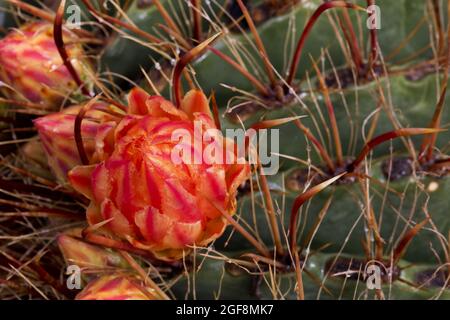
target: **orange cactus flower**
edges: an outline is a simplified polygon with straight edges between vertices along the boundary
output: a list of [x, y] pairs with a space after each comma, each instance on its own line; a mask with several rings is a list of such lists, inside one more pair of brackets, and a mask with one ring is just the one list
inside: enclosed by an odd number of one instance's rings
[[[159, 259], [172, 260], [181, 258], [184, 250], [189, 250], [190, 245], [205, 246], [221, 235], [227, 225], [222, 213], [234, 214], [236, 209], [236, 194], [238, 186], [249, 177], [250, 168], [247, 162], [238, 155], [234, 141], [225, 139], [217, 129], [210, 113], [207, 99], [202, 92], [194, 90], [187, 93], [178, 109], [170, 102], [161, 97], [150, 96], [139, 89], [133, 89], [129, 97], [129, 115], [123, 118], [116, 127], [98, 137], [96, 143], [96, 156], [102, 161], [96, 165], [75, 167], [69, 174], [69, 179], [73, 187], [91, 200], [87, 213], [88, 222], [92, 225], [109, 220], [105, 227], [111, 233], [132, 243], [135, 247], [153, 252]], [[194, 154], [198, 155], [210, 145], [203, 139], [195, 138], [195, 131], [199, 126], [204, 133], [212, 129], [215, 133], [213, 140], [225, 154], [237, 160], [231, 163], [220, 163], [202, 155], [200, 162], [188, 161], [184, 154], [179, 158], [180, 162], [174, 161], [173, 151], [182, 144]], [[178, 129], [193, 135], [193, 139], [174, 140], [173, 134]]]
[[140, 282], [132, 278], [113, 274], [104, 276], [92, 281], [76, 296], [76, 300], [155, 300], [157, 299], [152, 290], [141, 285]]
[[[53, 25], [46, 22], [34, 22], [13, 30], [4, 38], [0, 40], [0, 81], [7, 85], [2, 86], [3, 94], [11, 99], [24, 100], [40, 104], [47, 109], [56, 109], [67, 96], [77, 89], [77, 85], [64, 65], [53, 39]], [[66, 49], [74, 67], [83, 80], [86, 80], [88, 65], [81, 45], [75, 44], [68, 44]], [[65, 31], [64, 36], [66, 41], [76, 40], [75, 35]]]

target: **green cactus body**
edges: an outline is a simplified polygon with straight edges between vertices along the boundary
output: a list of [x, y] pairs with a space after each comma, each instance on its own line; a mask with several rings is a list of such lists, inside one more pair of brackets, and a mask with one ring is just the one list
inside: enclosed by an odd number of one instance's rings
[[[296, 41], [304, 27], [304, 23], [317, 7], [320, 1], [314, 0], [303, 5], [299, 4], [290, 12], [267, 21], [258, 26], [258, 31], [262, 40], [266, 45], [269, 58], [274, 67], [279, 71], [286, 67], [287, 61], [286, 55], [280, 54], [280, 50], [286, 51], [286, 41]], [[383, 30], [390, 30], [380, 34], [381, 49], [385, 52], [394, 52], [399, 43], [391, 40], [392, 38], [405, 39], [414, 27], [422, 20], [425, 3], [420, 3], [403, 0], [394, 2], [387, 0], [377, 2], [383, 13]], [[221, 88], [221, 83], [243, 90], [251, 90], [252, 88], [246, 79], [238, 74], [227, 64], [211, 52], [206, 52], [195, 64], [198, 80], [205, 93], [215, 89], [218, 101], [225, 103], [233, 94], [229, 89]], [[160, 55], [153, 51], [128, 39], [120, 38], [109, 44], [102, 59], [106, 67], [115, 72], [126, 75], [139, 74], [139, 66], [150, 67], [154, 65], [152, 58], [157, 61]], [[342, 66], [345, 62], [345, 57], [333, 32], [333, 27], [328, 18], [323, 16], [315, 26], [310, 37], [313, 41], [307, 43], [304, 52], [305, 60], [309, 55], [319, 58], [322, 48], [327, 48], [335, 66]], [[127, 12], [128, 17], [142, 30], [153, 33], [163, 20], [154, 6], [140, 6], [136, 1]], [[237, 43], [243, 47], [240, 52], [254, 52], [254, 47], [251, 43], [254, 39], [250, 33], [242, 35], [238, 33], [233, 33], [220, 41], [214, 46], [231, 57], [230, 44]], [[427, 45], [429, 41], [429, 35], [425, 25], [416, 33], [414, 42], [408, 44], [395, 56], [394, 63], [403, 60]], [[176, 4], [171, 6], [165, 1], [161, 1], [169, 12], [172, 12], [174, 17], [180, 17], [180, 9]], [[309, 62], [300, 66], [297, 76], [300, 80], [311, 70]], [[219, 7], [211, 4], [204, 9], [213, 18], [212, 12], [220, 11]], [[367, 38], [367, 28], [362, 28], [362, 37]], [[407, 16], [409, 19], [400, 19], [399, 17]], [[294, 38], [291, 40], [287, 39], [288, 35]], [[213, 79], [208, 75], [215, 74]], [[287, 34], [285, 30], [293, 30]]]
[[[371, 192], [371, 204], [378, 220], [381, 219], [380, 232], [385, 241], [390, 244], [387, 248], [392, 249], [393, 242], [397, 241], [407, 226], [412, 227], [411, 222], [417, 223], [425, 218], [423, 207], [428, 201], [428, 212], [435, 222], [438, 230], [443, 234], [447, 234], [450, 229], [449, 206], [446, 196], [450, 187], [448, 177], [439, 179], [429, 178], [416, 180], [412, 177], [407, 177], [397, 181], [391, 182], [386, 186], [399, 192], [386, 191], [386, 187], [373, 184]], [[335, 186], [319, 194], [306, 205], [302, 212], [302, 222], [301, 227], [304, 231], [299, 241], [300, 245], [313, 226], [324, 204], [330, 196], [333, 199], [328, 211], [312, 241], [311, 248], [316, 249], [326, 244], [332, 244], [327, 250], [332, 251], [341, 251], [357, 255], [362, 249], [361, 241], [365, 238], [367, 228], [363, 214], [364, 200], [360, 195], [361, 191], [360, 185], [356, 184]], [[261, 240], [268, 244], [273, 244], [272, 234], [268, 224], [261, 193], [255, 192], [253, 199], [250, 193], [240, 199], [238, 206], [238, 219], [242, 219], [252, 226]], [[442, 255], [443, 249], [439, 241], [439, 236], [432, 230], [427, 228], [418, 234], [409, 246], [405, 258], [413, 262], [434, 263], [436, 258], [431, 248]], [[273, 197], [273, 201], [278, 212], [278, 221], [284, 220], [283, 229], [287, 232], [292, 204], [299, 192], [283, 188], [282, 181], [287, 181], [294, 170], [281, 173], [271, 183]], [[250, 244], [239, 234], [230, 229], [228, 233], [216, 242], [217, 247], [229, 251], [241, 250], [244, 246], [251, 248]], [[381, 172], [381, 162], [375, 162], [370, 175], [380, 179], [381, 184], [387, 183]], [[417, 182], [422, 186], [423, 190], [418, 187]], [[428, 191], [431, 185], [433, 192]], [[255, 211], [251, 210], [254, 205]]]
[[[370, 129], [371, 121], [363, 122], [377, 110], [377, 103], [372, 99], [379, 87], [373, 83], [362, 87], [346, 90], [344, 94], [335, 94], [331, 96], [339, 128], [339, 135], [343, 145], [344, 155], [351, 157], [359, 153], [365, 142], [361, 131], [364, 125], [364, 136]], [[402, 76], [392, 76], [387, 79], [381, 80], [384, 89], [392, 93], [392, 103], [389, 107], [401, 125], [405, 127], [415, 127], [426, 126], [431, 121], [433, 108], [436, 104], [436, 94], [437, 86], [435, 77], [429, 76], [417, 81], [411, 81]], [[294, 114], [308, 116], [302, 119], [302, 123], [312, 131], [318, 138], [320, 133], [326, 139], [326, 128], [329, 126], [324, 103], [316, 94], [315, 99], [319, 99], [317, 108], [312, 97], [306, 95], [301, 98], [303, 105], [297, 101], [291, 106], [272, 111], [260, 111], [245, 122], [248, 126], [262, 119], [276, 119], [289, 117]], [[311, 143], [301, 133], [298, 127], [294, 123], [289, 123], [280, 128], [280, 139], [279, 154], [302, 159], [310, 157], [313, 164], [319, 164], [320, 160]], [[384, 133], [395, 129], [387, 114], [390, 110], [380, 110], [380, 115], [375, 131], [375, 135]], [[377, 147], [373, 152], [374, 158], [389, 155], [391, 144], [387, 142]], [[405, 148], [402, 140], [393, 140], [392, 147], [394, 152], [404, 152]], [[445, 145], [450, 139], [449, 131], [439, 134], [437, 145]], [[281, 158], [283, 168], [288, 168], [296, 165], [296, 161]], [[224, 127], [238, 128], [239, 124], [224, 120]], [[442, 118], [443, 123], [448, 123], [450, 119], [450, 113], [446, 112]], [[318, 110], [325, 116], [325, 123], [321, 122]], [[422, 137], [412, 137], [413, 141], [420, 142]], [[331, 151], [333, 147], [325, 140], [325, 144]], [[450, 97], [448, 92], [446, 98]]]
[[[256, 299], [258, 294], [260, 299], [296, 299], [295, 285], [296, 281], [294, 273], [278, 273], [276, 283], [270, 282], [274, 275], [274, 271], [270, 272], [249, 271], [242, 267], [231, 265], [222, 259], [206, 258], [200, 255], [197, 259], [197, 272], [187, 273], [170, 288], [179, 299], [191, 298], [204, 299]], [[333, 274], [333, 270], [325, 267], [337, 259], [335, 254], [327, 254], [317, 253], [308, 258], [305, 268], [309, 275], [303, 272], [303, 284], [307, 299], [338, 299], [351, 300], [372, 299], [376, 298], [375, 290], [369, 290], [364, 279], [358, 279], [347, 278]], [[429, 281], [427, 286], [423, 285], [420, 289], [415, 289], [401, 281], [397, 280], [382, 282], [381, 290], [388, 299], [416, 299], [449, 298], [449, 293], [437, 284], [438, 280], [434, 283], [427, 277]], [[401, 261], [399, 265], [399, 273], [401, 278], [411, 283], [417, 283], [418, 279], [425, 280], [424, 274], [428, 274], [437, 268], [431, 265], [412, 265], [406, 261]], [[255, 287], [256, 276], [262, 276], [259, 286]], [[340, 255], [340, 259], [352, 257], [350, 256]], [[359, 259], [353, 255], [353, 259]], [[405, 270], [400, 269], [407, 266]]]

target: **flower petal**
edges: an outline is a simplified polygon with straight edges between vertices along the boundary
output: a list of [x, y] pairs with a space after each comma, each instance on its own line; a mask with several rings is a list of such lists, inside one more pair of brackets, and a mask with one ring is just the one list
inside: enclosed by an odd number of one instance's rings
[[188, 115], [190, 119], [193, 119], [195, 113], [203, 113], [209, 115], [211, 118], [211, 113], [207, 99], [203, 92], [198, 90], [190, 90], [184, 97], [181, 104], [181, 109]]
[[144, 238], [148, 241], [153, 242], [160, 245], [163, 239], [168, 232], [172, 225], [173, 225], [174, 221], [167, 216], [160, 213], [159, 210], [153, 207], [148, 207], [144, 209], [137, 212], [135, 218], [135, 222]]
[[116, 234], [124, 237], [126, 236], [135, 237], [134, 227], [122, 213], [122, 212], [117, 209], [113, 202], [106, 198], [101, 205], [101, 213], [104, 220], [110, 220], [107, 225], [110, 230]]
[[141, 88], [136, 87], [131, 90], [129, 94], [128, 99], [129, 111], [128, 109], [129, 114], [141, 115], [145, 115], [149, 112], [148, 111], [146, 104], [146, 100], [151, 96]]
[[92, 189], [91, 178], [92, 174], [96, 167], [96, 165], [91, 165], [87, 166], [78, 166], [74, 168], [69, 172], [68, 177], [71, 184], [74, 189], [85, 196], [89, 199], [93, 200], [93, 193]]

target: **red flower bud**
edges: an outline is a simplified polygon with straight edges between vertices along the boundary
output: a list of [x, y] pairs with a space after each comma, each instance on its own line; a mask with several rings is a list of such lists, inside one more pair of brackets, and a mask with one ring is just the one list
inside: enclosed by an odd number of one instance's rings
[[[96, 165], [75, 167], [68, 175], [73, 187], [91, 200], [87, 213], [88, 220], [91, 225], [110, 220], [105, 226], [108, 231], [122, 239], [126, 239], [138, 248], [151, 251], [162, 259], [181, 259], [184, 250], [189, 250], [190, 245], [205, 246], [222, 234], [227, 224], [222, 213], [235, 214], [236, 204], [236, 192], [239, 185], [248, 178], [250, 171], [249, 165], [242, 159], [237, 160], [238, 156], [234, 142], [224, 138], [217, 129], [209, 111], [208, 101], [201, 91], [191, 91], [185, 97], [179, 109], [161, 97], [151, 97], [141, 90], [134, 88], [129, 97], [129, 115], [122, 119], [118, 125], [109, 131], [97, 136], [97, 153], [102, 162]], [[235, 159], [232, 163], [218, 163], [210, 160], [211, 155], [206, 152], [211, 145], [211, 141], [207, 141], [195, 135], [196, 128], [200, 128], [203, 133], [212, 129], [214, 136], [213, 141], [223, 153]], [[174, 162], [173, 151], [181, 146], [199, 157], [200, 162], [190, 161], [183, 157]], [[173, 137], [174, 130], [182, 130], [192, 137], [181, 142]]]
[[[38, 118], [34, 122], [48, 159], [48, 163], [53, 172], [61, 183], [67, 182], [67, 173], [76, 166], [81, 165], [81, 161], [75, 140], [74, 129], [75, 119], [82, 106], [73, 106], [62, 111]], [[89, 160], [94, 162], [93, 158], [95, 149], [95, 138], [100, 128], [111, 127], [115, 125], [109, 121], [113, 118], [101, 111], [95, 110], [96, 107], [104, 107], [108, 105], [100, 102], [92, 106], [92, 108], [87, 112], [85, 117], [82, 122], [81, 131], [81, 135], [83, 139], [83, 145]]]
[[[77, 89], [77, 85], [63, 63], [53, 39], [53, 25], [46, 22], [34, 22], [13, 30], [4, 38], [0, 40], [0, 90], [8, 97], [12, 99], [23, 100], [42, 104], [45, 108], [56, 109], [68, 95]], [[66, 49], [74, 67], [82, 79], [85, 80], [88, 66], [85, 60], [82, 46], [78, 44], [67, 44]], [[69, 32], [65, 32], [64, 37], [67, 43], [77, 39], [75, 35]]]

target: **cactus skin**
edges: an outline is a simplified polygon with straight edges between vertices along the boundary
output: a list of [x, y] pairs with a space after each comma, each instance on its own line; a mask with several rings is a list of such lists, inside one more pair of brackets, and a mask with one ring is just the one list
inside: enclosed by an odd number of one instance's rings
[[[63, 64], [53, 39], [53, 26], [45, 22], [35, 22], [23, 26], [19, 29], [12, 30], [7, 36], [0, 41], [0, 80], [15, 90], [13, 91], [3, 87], [1, 92], [8, 97], [18, 100], [25, 100], [42, 105], [46, 109], [57, 109], [68, 95], [76, 91], [77, 86], [71, 75]], [[68, 53], [74, 67], [83, 80], [87, 80], [86, 74], [88, 66], [85, 61], [85, 54], [81, 46], [77, 44], [67, 45]], [[65, 40], [76, 41], [76, 37], [69, 32], [65, 32]]]
[[[423, 207], [428, 199], [428, 211], [441, 234], [448, 234], [450, 229], [449, 204], [446, 196], [450, 189], [450, 177], [439, 178], [427, 177], [416, 180], [412, 177], [406, 177], [399, 180], [389, 182], [389, 188], [396, 190], [399, 194], [389, 191], [384, 200], [385, 187], [371, 184], [371, 203], [377, 219], [382, 215], [381, 236], [388, 242], [392, 236], [396, 241], [405, 227], [405, 221], [411, 220], [417, 222], [424, 219]], [[305, 231], [299, 241], [301, 245], [308, 231], [312, 228], [320, 211], [329, 197], [333, 197], [331, 204], [313, 240], [311, 248], [318, 248], [326, 244], [332, 244], [326, 251], [337, 252], [343, 248], [344, 252], [352, 254], [360, 254], [362, 250], [361, 240], [365, 238], [364, 219], [361, 215], [363, 200], [354, 196], [362, 191], [357, 183], [350, 185], [343, 185], [333, 186], [314, 197], [302, 214], [302, 227]], [[252, 198], [250, 193], [241, 197], [238, 203], [237, 217], [251, 224], [258, 232], [259, 237], [265, 244], [273, 245], [272, 235], [268, 227], [266, 215], [261, 205], [262, 195], [255, 191], [256, 225], [254, 221], [252, 207]], [[435, 255], [430, 249], [431, 245], [437, 253], [443, 255], [443, 250], [438, 237], [429, 227], [419, 233], [412, 241], [404, 258], [412, 262], [425, 263], [435, 263]], [[282, 227], [286, 230], [289, 223], [290, 211], [293, 201], [300, 191], [289, 189], [288, 180], [296, 168], [271, 178], [270, 184], [272, 189], [273, 202], [280, 208], [280, 213], [284, 218], [284, 223]], [[253, 248], [240, 234], [233, 232], [232, 238], [228, 237], [233, 230], [229, 229], [215, 244], [216, 248], [230, 252]], [[381, 161], [375, 160], [369, 175], [380, 179], [381, 184], [386, 182], [381, 172]], [[432, 192], [428, 191], [431, 184], [438, 188]], [[417, 184], [423, 185], [424, 191], [418, 188]], [[394, 236], [392, 234], [396, 225]], [[353, 232], [349, 233], [354, 226]]]
[[[107, 47], [103, 56], [102, 57], [102, 67], [106, 70], [130, 77], [132, 77], [140, 72], [138, 67], [141, 65], [146, 68], [153, 64], [149, 57], [154, 55], [157, 61], [159, 59], [157, 56], [151, 49], [143, 47], [137, 43], [129, 39], [118, 37]], [[147, 6], [141, 9], [139, 7], [138, 1], [134, 1], [127, 13], [131, 20], [142, 30], [150, 32], [153, 26], [158, 23], [163, 23], [163, 20], [157, 11], [156, 7], [153, 5], [149, 7]]]
[[[285, 55], [279, 51], [285, 49], [286, 32], [290, 27], [290, 20], [294, 21], [295, 39], [299, 37], [304, 27], [304, 23], [323, 0], [311, 0], [306, 6], [300, 3], [287, 13], [268, 20], [257, 26], [260, 37], [265, 44], [270, 61], [279, 71], [286, 66]], [[383, 14], [382, 25], [383, 32], [379, 33], [379, 42], [383, 52], [393, 52], [399, 43], [391, 39], [405, 39], [409, 33], [420, 21], [426, 8], [426, 3], [406, 0], [399, 0], [394, 3], [389, 0], [377, 0]], [[248, 91], [253, 89], [245, 78], [211, 52], [206, 52], [201, 59], [193, 63], [200, 84], [205, 92], [215, 91], [220, 105], [225, 105], [231, 97], [235, 96], [234, 92], [220, 85], [224, 84]], [[149, 68], [155, 64], [149, 56], [158, 61], [161, 56], [147, 47], [141, 46], [128, 39], [119, 38], [107, 46], [103, 60], [105, 70], [109, 70], [132, 77], [140, 74], [140, 67]], [[333, 30], [332, 26], [326, 17], [321, 17], [312, 31], [310, 38], [314, 39], [306, 43], [304, 54], [305, 59], [311, 54], [315, 59], [320, 56], [322, 48], [327, 48], [336, 66], [343, 66], [346, 61]], [[154, 5], [140, 7], [135, 1], [126, 14], [141, 29], [154, 34], [162, 20]], [[393, 62], [401, 61], [426, 46], [429, 42], [429, 34], [426, 26], [421, 26], [413, 40], [394, 57]], [[217, 41], [215, 47], [228, 55], [232, 54], [226, 45], [231, 41], [239, 43], [253, 54], [257, 55], [248, 40], [253, 41], [254, 37], [248, 32], [244, 35], [237, 33], [228, 34], [228, 41]], [[300, 65], [297, 75], [298, 79], [304, 78], [310, 70], [310, 63], [305, 63]], [[215, 5], [205, 6], [205, 10], [212, 16], [211, 10], [221, 12]], [[432, 52], [428, 49], [420, 57], [432, 57]], [[362, 28], [364, 40], [369, 36], [366, 28]], [[361, 0], [355, 2], [363, 6], [366, 2]], [[167, 0], [160, 1], [168, 9]], [[180, 13], [179, 8], [175, 6], [175, 15]]]
[[[307, 20], [323, 0], [314, 0], [305, 5], [299, 4], [288, 13], [282, 16], [270, 19], [258, 27], [259, 35], [264, 43], [271, 62], [277, 70], [281, 72], [288, 62], [284, 53], [286, 46], [286, 31], [291, 27], [290, 22], [294, 17], [295, 42], [299, 38]], [[392, 53], [397, 47], [399, 43], [391, 39], [405, 39], [410, 31], [420, 22], [426, 9], [426, 3], [420, 1], [400, 0], [393, 2], [389, 0], [377, 0], [376, 2], [382, 13], [382, 29], [379, 33], [379, 42], [382, 52]], [[195, 65], [199, 82], [205, 91], [215, 90], [219, 101], [227, 101], [236, 94], [229, 89], [221, 87], [221, 83], [247, 91], [253, 90], [250, 84], [241, 76], [237, 76], [235, 71], [211, 52], [207, 52]], [[311, 31], [310, 40], [306, 43], [303, 55], [304, 62], [299, 67], [296, 79], [305, 79], [307, 74], [312, 75], [309, 54], [316, 60], [320, 57], [322, 48], [326, 48], [333, 60], [334, 66], [343, 66], [347, 63], [328, 17], [322, 16]], [[423, 48], [430, 42], [429, 35], [426, 27], [421, 26], [412, 41], [396, 55], [392, 62], [401, 61]], [[239, 34], [231, 37], [255, 55], [256, 53], [244, 36]], [[368, 30], [365, 26], [365, 17], [359, 13], [349, 12], [353, 18], [356, 14], [362, 17], [362, 36], [368, 40]], [[223, 42], [218, 42], [216, 47], [228, 55], [232, 54]], [[421, 54], [421, 59], [430, 58], [432, 54], [429, 50]], [[366, 6], [366, 0], [350, 1], [362, 6]], [[250, 34], [246, 34], [251, 42], [255, 38]], [[327, 62], [327, 70], [332, 68]], [[212, 80], [209, 75], [216, 75]]]
[[[178, 299], [193, 298], [195, 289], [195, 295], [197, 299], [273, 299], [297, 299], [294, 287], [296, 282], [294, 273], [286, 273], [278, 274], [278, 292], [270, 287], [270, 273], [261, 273], [267, 280], [260, 283], [258, 297], [255, 296], [254, 283], [255, 278], [243, 269], [236, 267], [230, 272], [224, 261], [198, 256], [198, 269], [195, 275], [197, 286], [193, 289], [192, 282], [193, 272], [186, 274], [172, 287], [172, 291]], [[342, 299], [346, 300], [363, 299], [376, 299], [375, 290], [367, 290], [363, 280], [358, 281], [350, 279], [346, 281], [339, 277], [334, 277], [326, 271], [326, 263], [335, 260], [336, 254], [328, 254], [316, 253], [309, 257], [305, 268], [319, 280], [330, 292], [320, 291], [319, 285], [304, 273], [303, 280], [305, 295], [305, 299], [311, 300], [322, 299]], [[450, 292], [439, 287], [428, 286], [418, 290], [399, 281], [393, 281], [392, 286], [387, 283], [383, 284], [381, 289], [386, 298], [397, 300], [410, 299], [430, 299], [438, 296], [442, 299], [450, 299]], [[410, 266], [400, 272], [402, 278], [412, 283], [417, 283], [417, 276], [425, 270], [433, 270], [437, 266], [427, 265], [412, 265], [406, 261], [400, 261], [399, 267]], [[237, 253], [227, 253], [227, 257], [239, 257]], [[341, 255], [340, 257], [352, 258], [352, 256]], [[352, 259], [359, 259], [356, 255]]]
[[[416, 81], [408, 80], [404, 75], [394, 76], [380, 79], [381, 87], [392, 92], [392, 105], [395, 110], [395, 115], [403, 127], [419, 127], [427, 126], [431, 120], [433, 115], [432, 111], [437, 102], [436, 93], [438, 89], [435, 77], [431, 75]], [[346, 89], [342, 94], [338, 93], [330, 94], [338, 124], [349, 124], [339, 126], [339, 133], [345, 156], [350, 157], [356, 156], [363, 146], [365, 142], [361, 129], [365, 119], [376, 110], [376, 102], [373, 97], [377, 89], [377, 83], [372, 83], [365, 85]], [[320, 119], [320, 118], [311, 95], [306, 95], [301, 99], [308, 107], [307, 111], [296, 102], [281, 109], [258, 112], [244, 123], [248, 126], [258, 121], [262, 116], [266, 119], [278, 119], [292, 116], [292, 112], [301, 115], [308, 115], [301, 122], [317, 136], [319, 131], [324, 134], [323, 127], [329, 124], [318, 121], [318, 128], [311, 119]], [[311, 142], [308, 144], [303, 134], [292, 122], [283, 126], [280, 130], [280, 140], [279, 153], [302, 159], [310, 158], [313, 164], [320, 165], [322, 161], [312, 146]], [[373, 135], [378, 135], [395, 129], [386, 112], [382, 111]], [[387, 142], [376, 147], [371, 154], [376, 158], [389, 156], [391, 144]], [[450, 131], [446, 131], [439, 134], [437, 138], [437, 146], [445, 146], [450, 139]], [[287, 170], [297, 165], [296, 161], [280, 158], [282, 170]], [[394, 152], [405, 152], [405, 148], [401, 139], [391, 141]], [[240, 126], [225, 117], [222, 127], [227, 128], [235, 128]], [[442, 119], [443, 124], [450, 122], [450, 112], [443, 112]], [[323, 101], [318, 100], [319, 108], [324, 113], [326, 109]], [[420, 145], [421, 137], [413, 137], [412, 141], [417, 142], [416, 147]], [[366, 124], [364, 132], [366, 136], [370, 126], [370, 122]], [[450, 93], [446, 92], [446, 99], [450, 99]], [[315, 84], [315, 78], [310, 81]], [[342, 102], [344, 97], [346, 105]], [[316, 94], [316, 99], [321, 97]], [[353, 125], [355, 130], [350, 130]], [[335, 147], [331, 147], [327, 150], [331, 150]]]

